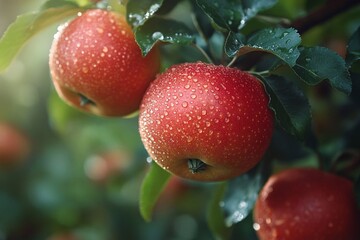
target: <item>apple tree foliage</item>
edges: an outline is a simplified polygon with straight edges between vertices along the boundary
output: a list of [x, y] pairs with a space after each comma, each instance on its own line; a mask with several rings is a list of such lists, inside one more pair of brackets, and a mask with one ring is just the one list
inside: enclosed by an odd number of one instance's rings
[[[47, 27], [64, 22], [78, 13], [91, 8], [105, 8], [126, 14], [127, 20], [131, 25], [137, 42], [144, 56], [158, 43], [162, 49], [162, 68], [165, 69], [173, 64], [184, 62], [202, 61], [236, 67], [251, 73], [262, 81], [270, 98], [270, 108], [274, 111], [277, 123], [271, 146], [261, 163], [248, 173], [226, 182], [202, 184], [213, 191], [212, 198], [206, 203], [208, 224], [214, 236], [218, 239], [228, 239], [231, 233], [232, 226], [246, 219], [251, 212], [259, 191], [270, 174], [274, 171], [292, 166], [311, 166], [334, 172], [354, 180], [359, 206], [360, 204], [360, 74], [360, 18], [351, 22], [351, 28], [347, 29], [346, 49], [342, 56], [319, 42], [307, 41], [313, 36], [324, 34], [317, 26], [328, 22], [340, 13], [328, 10], [324, 1], [300, 1], [296, 2], [281, 0], [138, 0], [118, 1], [114, 0], [95, 2], [84, 0], [47, 0], [38, 11], [20, 15], [8, 28], [0, 40], [0, 71], [5, 70], [30, 38]], [[152, 161], [148, 164], [144, 159], [144, 165], [150, 165], [141, 187], [139, 198], [141, 216], [150, 222], [157, 201], [171, 176]], [[75, 113], [71, 116], [54, 116], [59, 121], [58, 128], [64, 129], [68, 118], [76, 119], [83, 116]], [[345, 13], [352, 6], [359, 11], [356, 1], [344, 1], [340, 7]], [[339, 23], [334, 20], [332, 27], [340, 31]], [[51, 98], [48, 103], [57, 105]], [[339, 131], [330, 131], [335, 127]], [[317, 13], [322, 19], [316, 18]]]

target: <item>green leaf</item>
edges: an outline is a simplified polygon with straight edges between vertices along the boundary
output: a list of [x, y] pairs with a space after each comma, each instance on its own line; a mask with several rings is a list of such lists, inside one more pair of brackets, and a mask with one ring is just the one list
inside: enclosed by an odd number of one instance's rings
[[258, 168], [253, 171], [249, 172], [229, 181], [227, 189], [222, 204], [225, 214], [225, 224], [229, 227], [241, 221], [247, 217], [250, 213], [256, 201], [259, 191], [262, 186], [262, 177], [260, 173], [260, 168]]
[[348, 44], [347, 51], [346, 62], [349, 67], [356, 61], [360, 59], [360, 26], [351, 37]]
[[243, 28], [249, 20], [256, 16], [258, 12], [265, 10], [271, 7], [276, 4], [277, 0], [245, 0], [241, 1], [223, 0], [214, 0], [210, 1], [206, 0], [196, 0], [198, 5], [209, 17], [209, 18], [221, 28], [227, 30], [237, 32]]
[[148, 172], [143, 181], [140, 192], [140, 198], [139, 202], [140, 206], [140, 212], [145, 221], [151, 221], [153, 209], [162, 191], [166, 185], [171, 175], [156, 164], [152, 160], [150, 168]]
[[195, 38], [192, 34], [190, 29], [184, 24], [180, 22], [173, 20], [165, 19], [157, 17], [153, 17], [147, 21], [144, 25], [138, 27], [135, 31], [135, 36], [136, 40], [140, 47], [143, 55], [146, 55], [158, 41], [170, 43], [183, 44], [189, 44], [193, 42]]
[[268, 29], [263, 29], [257, 32], [251, 36], [245, 41], [243, 36], [239, 33], [229, 32], [225, 45], [225, 50], [226, 54], [230, 57], [237, 55], [243, 55], [250, 52], [257, 51], [261, 51], [270, 53], [276, 56], [291, 66], [295, 65], [296, 61], [300, 54], [298, 48], [301, 41], [300, 36], [295, 29], [291, 28], [266, 28]]
[[270, 106], [275, 112], [276, 118], [284, 130], [300, 139], [304, 139], [305, 135], [306, 129], [309, 125], [311, 117], [310, 108], [308, 101], [306, 97], [300, 88], [292, 82], [284, 78], [276, 76], [269, 77], [261, 77], [264, 81], [266, 90], [270, 97]]
[[127, 4], [127, 19], [130, 24], [135, 27], [141, 26], [159, 10], [163, 2], [163, 0], [129, 0]]
[[6, 69], [10, 64], [20, 50], [30, 38], [40, 31], [53, 24], [68, 17], [73, 15], [82, 10], [82, 9], [77, 7], [71, 6], [65, 6], [57, 8], [50, 8], [39, 12], [29, 13], [19, 16], [17, 18], [8, 28], [0, 40], [0, 50], [1, 54], [0, 59], [0, 72]]
[[79, 5], [78, 1], [74, 0], [48, 0], [41, 6], [40, 10], [45, 10], [51, 8], [58, 8], [66, 6], [79, 7]]
[[317, 47], [306, 48], [306, 47], [300, 49], [300, 56], [297, 61], [293, 69], [297, 75], [309, 85], [315, 85], [319, 83], [324, 80], [329, 80], [331, 85], [338, 90], [348, 95], [351, 93], [352, 85], [349, 73], [344, 60], [336, 53], [324, 47], [315, 46]]
[[227, 186], [226, 182], [224, 182], [219, 184], [215, 190], [211, 199], [208, 206], [207, 216], [207, 220], [209, 227], [212, 232], [215, 239], [220, 239], [222, 240], [229, 239], [230, 235], [230, 228], [229, 228], [225, 225], [223, 208], [222, 210], [221, 206], [222, 200]]

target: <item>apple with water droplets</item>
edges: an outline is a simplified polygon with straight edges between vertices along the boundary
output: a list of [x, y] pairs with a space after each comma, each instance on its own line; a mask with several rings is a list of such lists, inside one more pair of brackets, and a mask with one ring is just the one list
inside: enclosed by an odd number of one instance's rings
[[260, 193], [254, 208], [254, 227], [260, 240], [303, 240], [307, 239], [326, 240], [356, 240], [360, 239], [359, 231], [360, 224], [359, 211], [356, 205], [354, 189], [352, 182], [342, 177], [316, 169], [306, 168], [296, 168], [283, 171], [272, 176], [267, 182]]
[[218, 181], [233, 178], [247, 171], [253, 167], [260, 161], [269, 145], [273, 130], [273, 113], [268, 106], [269, 98], [262, 83], [252, 75], [238, 69], [199, 62], [174, 65], [158, 76], [148, 89], [144, 97], [140, 108], [139, 123], [139, 129], [142, 141], [151, 158], [158, 163], [161, 167], [177, 176], [198, 181]]
[[70, 105], [87, 112], [102, 116], [126, 116], [138, 110], [142, 97], [150, 83], [155, 77], [159, 70], [160, 64], [160, 55], [156, 45], [146, 57], [142, 56], [141, 51], [135, 40], [132, 30], [123, 16], [117, 13], [100, 9], [93, 9], [87, 11], [68, 23], [61, 26], [55, 37], [51, 48], [49, 61], [51, 76], [56, 90], [61, 98]]

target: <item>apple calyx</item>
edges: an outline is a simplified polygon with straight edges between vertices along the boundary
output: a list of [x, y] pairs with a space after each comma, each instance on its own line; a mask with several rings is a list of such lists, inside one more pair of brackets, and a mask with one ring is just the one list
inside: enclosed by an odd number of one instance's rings
[[82, 107], [89, 104], [94, 105], [96, 105], [95, 102], [94, 102], [85, 96], [81, 94], [79, 94], [80, 100], [80, 106], [82, 106]]
[[208, 165], [202, 161], [198, 159], [193, 159], [189, 158], [187, 164], [188, 162], [188, 167], [190, 171], [190, 172], [194, 174], [199, 172], [202, 171], [206, 170], [206, 169]]

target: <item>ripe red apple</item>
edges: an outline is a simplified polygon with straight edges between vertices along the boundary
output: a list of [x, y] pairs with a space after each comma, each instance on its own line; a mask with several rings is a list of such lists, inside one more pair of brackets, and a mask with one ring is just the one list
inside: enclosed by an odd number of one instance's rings
[[87, 11], [62, 27], [55, 36], [50, 52], [49, 62], [52, 79], [57, 92], [64, 101], [77, 108], [100, 116], [126, 116], [138, 110], [144, 92], [159, 70], [160, 65], [159, 50], [155, 47], [146, 57], [142, 56], [141, 51], [134, 38], [132, 30], [123, 15], [104, 10], [95, 9]]
[[124, 150], [112, 150], [92, 155], [86, 159], [84, 167], [86, 175], [92, 180], [99, 183], [103, 183], [104, 182], [116, 174], [120, 174], [129, 164], [131, 159], [130, 153], [129, 153]]
[[356, 240], [360, 239], [359, 231], [360, 223], [359, 213], [356, 206], [354, 190], [352, 182], [344, 178], [315, 169], [300, 168], [287, 170], [274, 175], [270, 178], [261, 191], [254, 208], [254, 227], [257, 231], [257, 234], [261, 240], [303, 240], [307, 239], [316, 240]]
[[28, 156], [30, 148], [28, 139], [24, 133], [17, 128], [9, 124], [5, 123], [0, 123], [0, 165], [3, 166], [15, 165], [20, 163]]
[[269, 99], [261, 82], [253, 76], [237, 69], [198, 62], [196, 63], [186, 63], [173, 66], [161, 75], [151, 84], [144, 97], [140, 108], [139, 127], [141, 138], [148, 153], [161, 167], [176, 175], [184, 178], [202, 181], [218, 181], [232, 178], [246, 172], [260, 161], [270, 142], [273, 129], [273, 115], [268, 106]]

